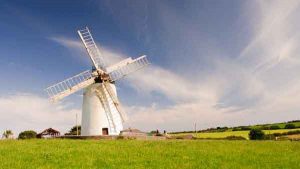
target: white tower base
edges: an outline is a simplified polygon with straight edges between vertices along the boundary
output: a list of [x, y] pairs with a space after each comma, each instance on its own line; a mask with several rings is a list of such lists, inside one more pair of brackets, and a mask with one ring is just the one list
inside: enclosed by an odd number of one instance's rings
[[[104, 90], [101, 83], [95, 83], [86, 88], [83, 95], [82, 117], [81, 128], [81, 135], [84, 136], [110, 135], [117, 135], [123, 130], [123, 126], [122, 121], [120, 115], [113, 104], [112, 100], [108, 100], [108, 102], [103, 104], [107, 104], [111, 112], [111, 114], [108, 113], [110, 112], [106, 112], [98, 96], [96, 91], [98, 91], [104, 95], [105, 97], [109, 97], [108, 93], [104, 91]], [[113, 89], [113, 91], [116, 95], [116, 89], [114, 84], [110, 84]], [[112, 122], [108, 120], [109, 118], [108, 116], [112, 117], [114, 124], [112, 126]]]

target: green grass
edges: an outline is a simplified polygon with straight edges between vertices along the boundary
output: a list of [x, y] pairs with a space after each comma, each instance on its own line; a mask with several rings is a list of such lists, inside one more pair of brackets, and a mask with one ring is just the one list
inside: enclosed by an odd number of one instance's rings
[[116, 140], [112, 141], [106, 140], [30, 140], [23, 141], [11, 140], [9, 141], [0, 141], [0, 168], [61, 168], [106, 168], [104, 169], [115, 168], [176, 168], [213, 168], [217, 169], [222, 168], [293, 168], [299, 168], [300, 164], [300, 142], [280, 141], [217, 141], [181, 140], [151, 141], [125, 140]]
[[[248, 139], [248, 137], [249, 131], [224, 131], [226, 132], [221, 132], [203, 133], [196, 133], [198, 134], [192, 133], [186, 133], [172, 134], [170, 135], [179, 136], [185, 135], [192, 134], [198, 138], [224, 138], [228, 136], [241, 136]], [[299, 128], [297, 129], [287, 129], [269, 130], [264, 130], [265, 134], [281, 133], [296, 130], [300, 130]]]
[[[288, 124], [293, 124], [297, 127], [300, 127], [300, 122], [293, 122], [291, 123], [276, 123], [265, 125], [265, 126], [269, 127], [273, 125], [277, 125], [282, 129], [284, 129], [285, 125]], [[252, 126], [252, 128], [259, 128], [263, 126], [264, 125], [256, 125]]]

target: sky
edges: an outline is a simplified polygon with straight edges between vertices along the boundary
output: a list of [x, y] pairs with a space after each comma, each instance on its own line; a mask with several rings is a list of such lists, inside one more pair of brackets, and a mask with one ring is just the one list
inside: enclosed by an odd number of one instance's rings
[[299, 77], [300, 67], [300, 37], [299, 33], [300, 1], [296, 0], [248, 0], [242, 1], [238, 0], [218, 1], [214, 0], [186, 1], [168, 0], [150, 1], [137, 0], [111, 1], [107, 0], [41, 1], [37, 0], [17, 1], [1, 0], [0, 7], [0, 132], [10, 128], [16, 134], [21, 131], [31, 129], [39, 132], [46, 128], [52, 127], [64, 133], [76, 124], [76, 113], [80, 124], [82, 100], [82, 90], [54, 104], [49, 101], [44, 89], [49, 86], [91, 68], [91, 63], [76, 31], [88, 26], [106, 61], [112, 64], [128, 57], [135, 58], [146, 54], [151, 65], [116, 82], [118, 95], [128, 115], [125, 126], [148, 131], [157, 129], [171, 131], [193, 130], [195, 122], [198, 129], [221, 126], [234, 126], [287, 121], [300, 119], [300, 81]]

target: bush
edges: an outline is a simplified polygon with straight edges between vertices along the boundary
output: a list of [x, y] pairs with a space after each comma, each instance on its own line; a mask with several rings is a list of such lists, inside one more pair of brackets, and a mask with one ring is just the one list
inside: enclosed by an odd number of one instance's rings
[[[77, 135], [77, 126], [73, 126], [68, 133], [65, 133], [65, 135]], [[81, 127], [82, 126], [78, 125], [78, 135], [81, 135]]]
[[288, 135], [300, 134], [300, 130], [295, 130], [293, 131], [289, 131], [285, 134]]
[[293, 121], [288, 121], [288, 123], [291, 123], [300, 122], [300, 120], [291, 120]]
[[265, 135], [263, 131], [260, 129], [251, 129], [249, 133], [249, 139], [252, 140], [260, 140], [264, 139], [264, 135]]
[[18, 139], [29, 139], [36, 138], [37, 133], [35, 131], [29, 130], [28, 131], [24, 131], [19, 134]]
[[234, 131], [239, 131], [242, 130], [238, 127], [235, 127], [231, 130]]
[[243, 131], [251, 130], [251, 128], [247, 126], [241, 126], [240, 130]]
[[261, 126], [260, 129], [263, 130], [270, 130], [270, 127], [268, 126]]
[[281, 128], [277, 125], [274, 125], [270, 126], [271, 131], [272, 130], [276, 130]]
[[278, 137], [274, 135], [276, 134], [267, 134], [264, 136], [264, 140], [275, 140], [275, 138]]
[[286, 124], [285, 127], [285, 129], [293, 129], [297, 127], [293, 124]]
[[227, 140], [245, 140], [247, 139], [241, 136], [228, 136], [224, 138]]
[[294, 131], [290, 131], [281, 133], [273, 133], [274, 136], [284, 136], [289, 135], [300, 134], [300, 130], [292, 130]]

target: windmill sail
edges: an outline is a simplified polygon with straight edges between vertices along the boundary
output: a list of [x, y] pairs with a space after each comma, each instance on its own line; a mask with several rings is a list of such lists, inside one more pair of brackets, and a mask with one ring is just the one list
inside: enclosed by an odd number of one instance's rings
[[112, 88], [109, 83], [105, 82], [103, 87], [105, 88], [103, 89], [108, 91], [106, 92], [110, 95], [109, 96], [113, 103], [120, 115], [123, 122], [127, 120], [127, 116], [123, 110], [123, 109], [120, 102], [119, 101], [115, 93], [114, 93]]
[[116, 130], [116, 124], [114, 119], [115, 119], [113, 115], [112, 110], [110, 106], [109, 101], [108, 101], [106, 92], [102, 88], [101, 92], [100, 90], [95, 90], [96, 94], [98, 97], [101, 103], [106, 115], [108, 122], [109, 128], [111, 131], [109, 132], [116, 132], [117, 128]]
[[94, 77], [92, 77], [92, 72], [89, 70], [88, 70], [65, 80], [49, 87], [45, 89], [49, 96], [52, 101], [56, 101], [65, 97], [71, 94], [76, 92], [81, 89], [86, 87], [94, 83], [95, 83]]
[[129, 74], [130, 73], [134, 72], [150, 64], [145, 55], [133, 60], [125, 65], [120, 67], [119, 68], [108, 73], [110, 77], [111, 81], [115, 81]]
[[85, 88], [85, 93], [83, 98], [82, 115], [82, 126], [81, 135], [85, 136], [104, 135], [118, 135], [123, 129], [123, 123], [127, 118], [118, 99], [114, 83], [117, 80], [150, 64], [146, 56], [142, 56], [136, 59], [129, 58], [125, 59], [118, 63], [110, 66], [106, 65], [98, 47], [97, 46], [91, 34], [90, 30], [87, 27], [77, 31], [84, 45], [93, 64], [92, 70], [88, 70], [49, 87], [45, 89], [52, 101], [57, 101], [80, 90]]
[[104, 72], [105, 68], [105, 64], [102, 56], [88, 28], [87, 26], [86, 28], [82, 30], [78, 30], [78, 33], [89, 55], [96, 69], [102, 69]]

